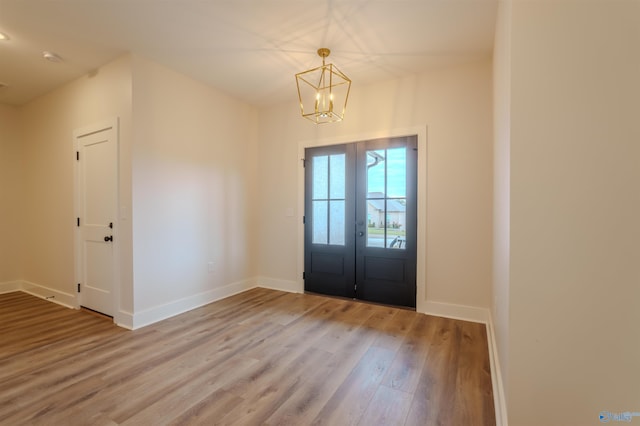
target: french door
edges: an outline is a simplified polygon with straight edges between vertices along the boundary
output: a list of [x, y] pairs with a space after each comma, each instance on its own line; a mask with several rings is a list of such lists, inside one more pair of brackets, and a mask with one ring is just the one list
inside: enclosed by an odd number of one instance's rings
[[305, 149], [305, 291], [366, 300], [381, 303], [412, 307], [416, 306], [417, 153], [417, 136], [390, 138], [347, 144]]

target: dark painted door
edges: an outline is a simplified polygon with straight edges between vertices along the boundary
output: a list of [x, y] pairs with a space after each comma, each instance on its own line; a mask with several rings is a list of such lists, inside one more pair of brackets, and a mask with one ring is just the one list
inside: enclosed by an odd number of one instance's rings
[[347, 144], [306, 149], [305, 157], [305, 291], [352, 298], [356, 295], [354, 286], [355, 280], [355, 172], [356, 144]]
[[305, 291], [340, 296], [396, 305], [415, 307], [416, 284], [417, 206], [416, 188], [417, 170], [417, 137], [411, 136], [307, 149], [305, 155]]

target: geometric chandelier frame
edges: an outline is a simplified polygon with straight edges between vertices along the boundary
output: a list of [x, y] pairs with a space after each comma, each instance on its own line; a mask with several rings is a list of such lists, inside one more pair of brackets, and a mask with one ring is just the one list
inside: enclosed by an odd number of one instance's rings
[[333, 64], [325, 65], [325, 58], [329, 56], [330, 50], [326, 48], [319, 48], [317, 52], [322, 58], [322, 66], [296, 74], [296, 79], [299, 99], [302, 116], [317, 124], [336, 122], [343, 120], [352, 81]]

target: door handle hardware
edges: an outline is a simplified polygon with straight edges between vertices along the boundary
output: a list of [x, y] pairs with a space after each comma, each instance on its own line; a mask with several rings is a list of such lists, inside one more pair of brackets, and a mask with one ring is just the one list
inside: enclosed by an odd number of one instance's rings
[[364, 236], [364, 232], [362, 231], [361, 231], [357, 234], [361, 237]]
[[105, 242], [113, 241], [113, 237], [111, 236], [105, 236], [104, 239]]

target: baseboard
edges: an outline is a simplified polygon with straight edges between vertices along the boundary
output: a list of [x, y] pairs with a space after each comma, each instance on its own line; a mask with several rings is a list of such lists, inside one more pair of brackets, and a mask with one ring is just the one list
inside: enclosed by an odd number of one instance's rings
[[21, 281], [6, 281], [8, 282], [4, 282], [0, 283], [0, 294], [5, 293], [13, 292], [17, 291], [21, 291], [22, 287], [21, 286]]
[[[21, 291], [46, 300], [52, 302], [56, 303], [65, 307], [73, 309], [77, 309], [78, 307], [76, 295], [49, 288], [45, 286], [31, 282], [22, 280], [24, 281], [17, 281], [12, 285], [13, 291]], [[1, 286], [0, 290], [2, 290]]]
[[487, 329], [488, 345], [493, 393], [496, 421], [496, 426], [508, 426], [508, 421], [504, 388], [501, 372], [494, 326], [492, 317], [489, 313], [489, 320], [486, 325]]
[[134, 319], [133, 321], [134, 316], [131, 312], [121, 311], [116, 312], [113, 318], [113, 322], [118, 326], [129, 330], [133, 330]]
[[114, 322], [121, 327], [134, 330], [174, 316], [230, 296], [258, 287], [289, 292], [296, 293], [302, 293], [303, 289], [298, 282], [294, 281], [261, 277], [247, 280], [234, 283], [202, 293], [162, 305], [144, 310], [138, 313], [132, 314], [128, 312], [120, 311], [114, 318]]
[[150, 308], [133, 314], [130, 319], [126, 318], [127, 313], [123, 313], [122, 326], [126, 328], [137, 329], [180, 314], [213, 302], [242, 292], [250, 289], [256, 287], [256, 281], [253, 279], [233, 283], [191, 296], [162, 305]]
[[295, 293], [300, 293], [304, 292], [304, 288], [298, 282], [294, 281], [278, 279], [271, 278], [265, 277], [258, 277], [256, 281], [258, 287]]
[[425, 314], [473, 322], [483, 323], [487, 324], [490, 318], [489, 309], [470, 306], [444, 303], [431, 301], [427, 301], [420, 305], [420, 312]]

